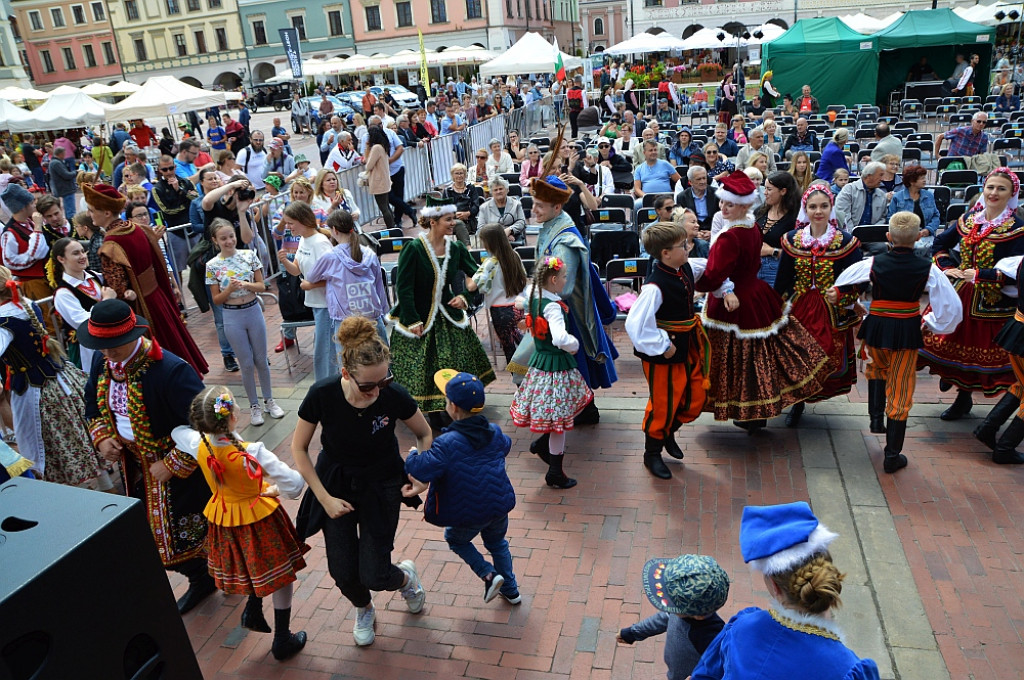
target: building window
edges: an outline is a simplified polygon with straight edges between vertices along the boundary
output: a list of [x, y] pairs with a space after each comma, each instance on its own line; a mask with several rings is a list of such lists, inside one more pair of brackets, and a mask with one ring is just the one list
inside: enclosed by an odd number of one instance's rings
[[135, 38], [133, 41], [135, 56], [137, 61], [146, 61], [147, 57], [145, 43], [143, 38]]
[[34, 10], [29, 12], [29, 17], [31, 29], [34, 31], [40, 31], [44, 29], [42, 20], [40, 12]]
[[506, 5], [507, 17], [509, 18], [513, 18], [512, 0], [506, 0]]
[[28, 61], [27, 50], [21, 50], [20, 54], [21, 58], [21, 62], [27, 73], [30, 79], [34, 78], [31, 66]]
[[604, 22], [602, 18], [596, 18], [594, 21], [594, 35], [604, 35]]
[[547, 0], [543, 0], [542, 4], [543, 8], [543, 18], [546, 22], [547, 21], [549, 17], [548, 10], [548, 5]]
[[60, 8], [50, 8], [52, 24], [54, 28], [61, 28], [66, 26], [65, 22], [62, 9]]
[[445, 0], [430, 0], [431, 14], [431, 23], [446, 23], [448, 22], [446, 11]]
[[140, 19], [139, 14], [137, 0], [125, 0], [125, 4], [126, 14], [128, 20], [136, 20]]
[[540, 19], [541, 15], [540, 4], [540, 0], [535, 0], [534, 6], [535, 12], [534, 16], [535, 18]]
[[466, 15], [467, 19], [479, 19], [482, 15], [481, 4], [480, 0], [466, 0]]
[[86, 44], [82, 46], [84, 62], [87, 68], [92, 68], [97, 66], [93, 45], [89, 44]]
[[290, 17], [292, 26], [297, 32], [300, 41], [306, 41], [306, 32], [304, 22], [304, 15], [294, 15]]
[[101, 46], [103, 50], [104, 56], [104, 63], [107, 65], [113, 65], [116, 61], [113, 49], [113, 45], [112, 42], [103, 42]]
[[644, 7], [659, 7], [663, 6], [663, 0], [644, 0]]
[[174, 34], [173, 39], [176, 51], [178, 57], [183, 57], [187, 56], [187, 46], [184, 34]]
[[222, 6], [222, 0], [209, 0], [209, 5], [210, 9], [219, 8], [223, 7]]
[[187, 0], [187, 8], [189, 12], [200, 11], [201, 9], [200, 0]]
[[76, 70], [77, 66], [72, 48], [68, 47], [61, 48], [65, 67], [66, 70]]
[[256, 20], [252, 22], [253, 37], [255, 45], [267, 45], [267, 38], [265, 24], [263, 20]]
[[196, 52], [199, 54], [204, 54], [207, 52], [207, 48], [204, 31], [200, 30], [199, 31], [195, 31], [194, 35], [196, 46]]
[[215, 37], [218, 51], [226, 51], [229, 49], [227, 40], [226, 29], [222, 27], [215, 28]]
[[329, 30], [331, 36], [340, 36], [344, 35], [344, 30], [342, 18], [342, 14], [340, 10], [328, 11]]
[[379, 5], [374, 5], [365, 7], [365, 12], [367, 28], [365, 29], [368, 31], [377, 31], [382, 30], [380, 10]]
[[103, 2], [92, 2], [91, 5], [94, 21], [98, 22], [102, 22], [106, 20], [105, 13], [105, 7]]
[[40, 50], [40, 58], [44, 73], [54, 73], [55, 71], [51, 56], [49, 50]]
[[178, 0], [166, 0], [167, 12], [169, 15], [178, 14], [180, 13], [180, 6]]
[[413, 26], [413, 22], [411, 2], [400, 2], [396, 3], [396, 7], [397, 27], [408, 27]]
[[78, 25], [87, 23], [85, 9], [83, 5], [72, 5], [71, 10], [74, 24]]

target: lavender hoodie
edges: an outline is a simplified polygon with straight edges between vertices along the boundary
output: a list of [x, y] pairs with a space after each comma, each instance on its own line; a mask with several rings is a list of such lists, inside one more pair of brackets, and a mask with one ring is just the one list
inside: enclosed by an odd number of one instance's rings
[[326, 281], [326, 295], [328, 311], [332, 319], [339, 321], [356, 314], [376, 320], [388, 311], [389, 306], [380, 261], [370, 248], [362, 246], [362, 262], [357, 262], [351, 258], [349, 244], [345, 243], [334, 247], [331, 252], [319, 259], [305, 278], [312, 283]]

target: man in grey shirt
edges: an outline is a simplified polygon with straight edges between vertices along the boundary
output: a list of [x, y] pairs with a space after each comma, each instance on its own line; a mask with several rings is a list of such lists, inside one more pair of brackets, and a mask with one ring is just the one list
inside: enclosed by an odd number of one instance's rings
[[889, 154], [902, 158], [903, 144], [899, 138], [891, 134], [888, 123], [883, 122], [876, 124], [875, 131], [875, 138], [878, 142], [871, 152], [871, 160], [881, 162], [882, 157]]

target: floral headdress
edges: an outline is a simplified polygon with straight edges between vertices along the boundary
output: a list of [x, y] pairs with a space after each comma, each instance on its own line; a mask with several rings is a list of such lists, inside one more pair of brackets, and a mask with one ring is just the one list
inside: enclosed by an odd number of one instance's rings
[[227, 419], [232, 413], [235, 403], [230, 393], [225, 392], [216, 397], [214, 404], [214, 411], [215, 417], [219, 420]]
[[544, 259], [543, 264], [543, 268], [553, 270], [557, 272], [565, 267], [565, 261], [562, 259], [555, 256], [549, 256]]
[[[834, 195], [828, 186], [822, 183], [812, 183], [803, 194], [801, 200], [801, 208], [796, 223], [797, 229], [801, 230], [801, 243], [804, 247], [813, 248], [825, 248], [832, 242], [839, 227], [835, 211], [835, 199]], [[806, 211], [806, 205], [811, 195], [819, 192], [827, 195], [830, 205], [830, 214], [825, 234], [820, 239], [811, 235], [809, 218]]]

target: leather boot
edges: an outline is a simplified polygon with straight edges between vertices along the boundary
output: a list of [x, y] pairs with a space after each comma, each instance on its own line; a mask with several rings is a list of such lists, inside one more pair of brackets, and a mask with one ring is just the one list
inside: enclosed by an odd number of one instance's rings
[[1024, 464], [1024, 453], [1018, 452], [1015, 447], [1024, 439], [1024, 420], [1016, 416], [1010, 423], [994, 447], [992, 461], [998, 464]]
[[870, 421], [869, 429], [871, 433], [880, 434], [886, 432], [885, 416], [886, 396], [886, 381], [878, 379], [868, 381], [868, 409]]
[[529, 451], [534, 454], [539, 456], [542, 461], [546, 464], [550, 464], [549, 433], [545, 433], [530, 444]]
[[907, 466], [908, 462], [906, 456], [901, 453], [904, 443], [906, 428], [906, 421], [900, 421], [888, 419], [886, 434], [886, 444], [884, 450], [884, 459], [883, 468], [886, 473], [893, 473]]
[[282, 661], [293, 656], [304, 648], [307, 640], [307, 634], [303, 631], [292, 634], [290, 630], [290, 618], [291, 608], [286, 609], [275, 609], [275, 622], [274, 639], [272, 645], [272, 654], [276, 660]]
[[800, 402], [793, 405], [787, 415], [785, 421], [786, 427], [791, 428], [797, 427], [805, 409], [805, 402]]
[[255, 632], [266, 633], [272, 632], [270, 626], [263, 613], [262, 604], [262, 599], [254, 595], [249, 595], [246, 605], [241, 616], [241, 627]]
[[587, 405], [574, 419], [574, 426], [594, 425], [599, 423], [600, 419], [600, 413], [593, 398]]
[[673, 429], [670, 435], [663, 442], [665, 450], [670, 456], [676, 459], [681, 459], [684, 457], [684, 453], [674, 438], [674, 434], [678, 427]]
[[973, 403], [972, 397], [970, 392], [965, 390], [958, 390], [957, 396], [953, 404], [949, 407], [940, 415], [940, 419], [947, 421], [953, 421], [958, 420], [970, 413]]
[[577, 485], [577, 480], [568, 477], [563, 470], [563, 463], [564, 455], [550, 455], [549, 469], [545, 477], [545, 481], [547, 485], [554, 488], [565, 489], [571, 488]]
[[185, 594], [177, 601], [178, 613], [183, 615], [198, 606], [202, 601], [216, 590], [215, 581], [208, 571], [206, 558], [194, 558], [174, 569], [189, 579], [189, 587]]
[[672, 474], [664, 462], [661, 454], [663, 446], [663, 441], [649, 436], [645, 436], [644, 466], [656, 477], [663, 479], [671, 479]]
[[757, 420], [749, 420], [745, 421], [735, 420], [732, 423], [736, 426], [746, 430], [749, 435], [754, 435], [762, 429], [766, 427], [767, 423], [766, 419], [759, 419]]
[[1020, 405], [1020, 400], [1008, 392], [992, 407], [982, 423], [974, 429], [973, 435], [981, 442], [991, 449], [995, 449], [998, 431], [1007, 420], [1016, 413]]

